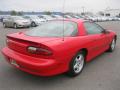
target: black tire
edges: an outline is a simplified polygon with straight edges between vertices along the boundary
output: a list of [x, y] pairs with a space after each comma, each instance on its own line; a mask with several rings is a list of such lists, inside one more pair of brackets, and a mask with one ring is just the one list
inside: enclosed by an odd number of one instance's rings
[[36, 26], [35, 22], [32, 22], [31, 25], [32, 27], [36, 27]]
[[27, 28], [30, 28], [30, 26], [27, 26]]
[[14, 29], [17, 29], [18, 28], [16, 22], [14, 25]]
[[[79, 52], [75, 55], [70, 63], [69, 67], [69, 71], [67, 73], [68, 76], [73, 77], [74, 77], [80, 74], [82, 71], [85, 65], [85, 53], [82, 51]], [[83, 63], [81, 68], [79, 69], [81, 70], [76, 71], [77, 69], [77, 67], [75, 71], [75, 66], [79, 67], [78, 66], [80, 65], [76, 65], [77, 61], [76, 60], [79, 56], [80, 55], [81, 55], [83, 59]], [[81, 62], [80, 60], [79, 64]]]
[[116, 39], [114, 37], [110, 45], [108, 50], [106, 51], [110, 52], [113, 52], [115, 49], [116, 43]]

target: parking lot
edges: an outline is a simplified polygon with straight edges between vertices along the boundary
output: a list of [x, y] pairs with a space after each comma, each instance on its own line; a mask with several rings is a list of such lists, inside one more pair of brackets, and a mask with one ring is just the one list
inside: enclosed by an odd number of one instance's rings
[[[97, 24], [99, 24], [105, 28], [108, 29], [115, 31], [117, 33], [118, 37], [116, 49], [113, 53], [109, 53], [107, 52], [99, 56], [92, 61], [88, 63], [82, 73], [78, 76], [74, 78], [70, 78], [62, 74], [63, 75], [60, 75], [52, 77], [42, 77], [34, 76], [18, 70], [15, 68], [14, 68], [8, 64], [7, 63], [3, 57], [1, 53], [0, 54], [0, 90], [120, 90], [120, 37], [120, 21], [112, 21], [108, 22], [101, 22]], [[27, 29], [20, 29], [6, 28], [4, 29], [2, 25], [2, 23], [0, 23], [0, 51], [5, 45], [5, 38], [6, 34], [20, 31], [24, 31]]]

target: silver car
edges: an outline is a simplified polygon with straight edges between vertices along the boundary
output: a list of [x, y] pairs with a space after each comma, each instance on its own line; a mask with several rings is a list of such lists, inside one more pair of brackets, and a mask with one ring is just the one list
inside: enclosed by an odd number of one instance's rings
[[37, 17], [39, 16], [33, 15], [27, 15], [29, 16], [24, 16], [22, 17], [28, 20], [30, 20], [32, 28], [33, 27], [35, 27], [40, 25], [45, 22], [46, 22], [46, 20], [42, 18]]
[[23, 27], [30, 27], [31, 23], [30, 20], [24, 19], [23, 17], [19, 16], [10, 16], [3, 19], [3, 24], [4, 28], [7, 27], [12, 27], [16, 29], [16, 28]]

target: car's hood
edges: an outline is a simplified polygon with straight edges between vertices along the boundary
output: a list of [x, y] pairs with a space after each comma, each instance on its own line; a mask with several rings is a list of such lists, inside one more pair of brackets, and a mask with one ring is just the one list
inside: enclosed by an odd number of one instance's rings
[[30, 22], [30, 20], [25, 19], [23, 20], [16, 20], [16, 22]]

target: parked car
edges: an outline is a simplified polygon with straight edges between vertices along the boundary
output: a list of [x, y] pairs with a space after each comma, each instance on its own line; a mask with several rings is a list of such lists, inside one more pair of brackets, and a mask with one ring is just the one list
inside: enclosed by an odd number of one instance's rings
[[109, 21], [114, 21], [114, 18], [112, 17], [108, 17]]
[[3, 22], [4, 15], [0, 15], [0, 22]]
[[53, 18], [58, 19], [62, 19], [63, 17], [64, 16], [56, 15], [52, 15]]
[[118, 21], [120, 21], [120, 17], [118, 17]]
[[1, 17], [0, 20], [0, 22], [3, 22], [3, 17]]
[[0, 15], [0, 22], [3, 22], [3, 18], [4, 19], [10, 16], [11, 15]]
[[113, 19], [113, 21], [117, 21], [120, 20], [116, 17], [112, 17]]
[[[23, 32], [19, 33], [9, 34], [7, 36], [7, 45], [6, 47], [2, 49], [2, 52], [8, 62], [13, 66], [21, 70], [35, 75], [46, 76], [51, 76], [63, 73], [67, 73], [70, 76], [76, 76], [81, 73], [85, 65], [85, 63], [90, 61], [97, 56], [106, 51], [110, 51], [110, 52], [114, 51], [117, 38], [117, 35], [112, 31], [106, 30], [97, 24], [89, 21], [87, 21], [76, 19], [65, 19], [67, 20], [60, 19], [62, 20], [57, 20], [49, 21], [43, 24], [36, 28]], [[63, 28], [64, 25], [64, 30]]]
[[68, 15], [71, 16], [72, 18], [79, 19], [84, 19], [82, 16], [78, 15]]
[[39, 18], [42, 18], [46, 20], [47, 21], [49, 21], [54, 19], [56, 19], [49, 15], [40, 15]]
[[42, 18], [37, 17], [39, 16], [33, 15], [27, 15], [29, 16], [24, 16], [22, 17], [31, 21], [31, 26], [34, 27], [35, 27], [42, 24], [42, 23], [46, 22], [46, 20]]
[[9, 27], [14, 27], [15, 29], [21, 27], [30, 27], [30, 21], [21, 17], [22, 16], [7, 16], [9, 17], [5, 17], [3, 20], [3, 24], [4, 28]]
[[64, 18], [70, 19], [74, 18], [69, 15], [64, 15]]
[[96, 16], [87, 16], [87, 20], [94, 21], [98, 21], [98, 17]]
[[80, 15], [74, 15], [79, 18], [77, 19], [84, 19], [84, 17]]
[[108, 18], [103, 16], [99, 16], [97, 21], [101, 22], [106, 21], [110, 20]]

